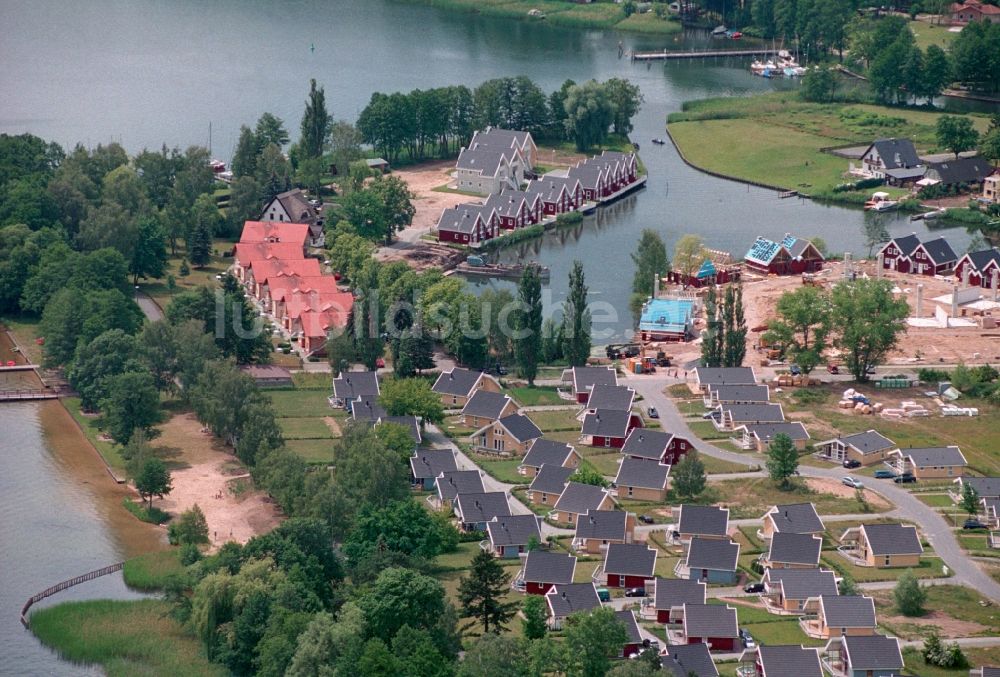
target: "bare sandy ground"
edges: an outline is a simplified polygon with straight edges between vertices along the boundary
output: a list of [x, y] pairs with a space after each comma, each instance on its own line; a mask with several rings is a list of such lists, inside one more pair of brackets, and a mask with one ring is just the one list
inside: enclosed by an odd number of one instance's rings
[[176, 415], [162, 427], [163, 433], [154, 443], [165, 448], [165, 457], [172, 466], [172, 491], [163, 500], [154, 500], [154, 505], [175, 515], [197, 504], [205, 514], [209, 529], [212, 550], [231, 540], [244, 544], [252, 537], [272, 530], [280, 521], [280, 512], [264, 492], [253, 489], [252, 480], [238, 460], [207, 432], [202, 432], [202, 427], [192, 414]]
[[482, 201], [478, 198], [456, 193], [434, 191], [433, 189], [453, 182], [450, 175], [454, 168], [454, 160], [425, 163], [411, 168], [394, 170], [394, 174], [406, 182], [416, 198], [413, 202], [416, 212], [412, 224], [400, 234], [405, 239], [410, 239], [406, 235], [414, 231], [418, 232], [417, 237], [435, 227], [443, 210], [461, 203]]
[[[806, 483], [809, 488], [815, 491], [825, 493], [832, 494], [839, 497], [850, 499], [854, 497], [855, 489], [846, 486], [835, 480], [823, 478], [806, 478]], [[864, 492], [866, 498], [874, 510], [879, 511], [883, 511], [890, 508], [892, 505], [879, 495], [866, 488]]]

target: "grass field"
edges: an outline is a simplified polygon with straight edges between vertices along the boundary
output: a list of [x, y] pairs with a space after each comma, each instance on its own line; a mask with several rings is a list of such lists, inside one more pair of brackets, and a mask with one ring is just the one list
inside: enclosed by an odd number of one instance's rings
[[223, 668], [209, 662], [203, 653], [200, 641], [186, 631], [169, 616], [170, 604], [157, 600], [122, 601], [97, 600], [66, 603], [36, 611], [31, 617], [31, 629], [41, 642], [66, 659], [78, 663], [100, 665], [109, 677], [140, 675], [171, 677], [175, 675], [204, 676], [219, 676], [227, 674]]
[[[842, 574], [847, 573], [857, 582], [893, 581], [898, 579], [907, 569], [899, 568], [880, 569], [872, 567], [860, 567], [856, 566], [840, 555], [832, 551], [823, 551], [821, 558], [822, 566], [831, 567]], [[916, 578], [939, 578], [943, 577], [940, 558], [929, 555], [926, 548], [925, 553], [921, 560], [920, 566], [912, 568]]]
[[332, 439], [334, 436], [329, 426], [319, 417], [286, 417], [277, 419], [280, 427], [285, 439]]
[[98, 427], [99, 418], [82, 415], [79, 397], [65, 397], [61, 401], [75, 421], [79, 424], [87, 438], [109, 465], [116, 470], [124, 473], [126, 464], [120, 453], [122, 448], [111, 442], [99, 439], [101, 432]]
[[931, 507], [954, 507], [954, 502], [948, 494], [917, 494], [916, 497], [922, 502]]
[[720, 440], [729, 438], [733, 433], [730, 431], [721, 431], [717, 430], [711, 421], [697, 421], [688, 424], [689, 428], [699, 439], [706, 440]]
[[720, 459], [700, 453], [699, 457], [705, 468], [707, 474], [715, 474], [745, 472], [752, 472], [756, 468], [746, 465], [732, 462]]
[[277, 416], [282, 418], [311, 417], [319, 417], [330, 416], [335, 412], [327, 400], [330, 391], [322, 390], [271, 390], [266, 393], [271, 399]]
[[[569, 402], [560, 398], [557, 392], [557, 388], [553, 386], [540, 386], [530, 387], [525, 386], [506, 389], [505, 392], [513, 398], [516, 402], [522, 406], [563, 405], [569, 404]], [[532, 416], [538, 412], [533, 412]]]
[[472, 460], [486, 472], [500, 481], [509, 484], [529, 484], [531, 480], [518, 474], [517, 469], [521, 462], [521, 458], [511, 459], [496, 459], [488, 458], [483, 456], [475, 455]]
[[[920, 677], [966, 677], [969, 673], [969, 668], [950, 669], [939, 668], [925, 664], [918, 648], [906, 648], [902, 652], [905, 664], [906, 674], [920, 675]], [[976, 648], [962, 649], [972, 666], [995, 665], [1000, 664], [1000, 647], [991, 647], [987, 648]]]
[[[812, 194], [828, 191], [845, 180], [841, 177], [848, 168], [848, 160], [819, 151], [824, 147], [853, 144], [865, 144], [878, 137], [911, 138], [920, 152], [940, 152], [935, 136], [935, 125], [940, 113], [857, 104], [816, 104], [803, 102], [793, 94], [779, 92], [751, 97], [717, 98], [685, 103], [683, 112], [670, 114], [669, 132], [687, 159], [698, 167], [732, 177]], [[981, 133], [989, 125], [986, 116], [973, 116], [974, 123]]]
[[819, 514], [850, 514], [864, 512], [861, 505], [853, 498], [844, 498], [834, 494], [810, 490], [803, 485], [796, 484], [793, 489], [786, 491], [781, 490], [768, 478], [754, 478], [714, 482], [712, 485], [725, 505], [729, 507], [731, 519], [758, 517], [763, 515], [772, 505], [801, 502], [812, 502]]
[[581, 423], [577, 419], [578, 409], [574, 408], [562, 410], [534, 411], [528, 413], [529, 418], [544, 432], [573, 431], [578, 432], [581, 428]]
[[127, 585], [140, 590], [157, 590], [162, 588], [167, 578], [184, 571], [179, 559], [180, 551], [179, 547], [166, 550], [149, 553], [127, 560], [124, 565], [123, 576]]
[[[1000, 618], [992, 606], [983, 607], [979, 604], [981, 597], [976, 591], [964, 586], [948, 585], [936, 585], [924, 587], [927, 597], [924, 609], [946, 614], [952, 618], [981, 625], [983, 629], [975, 636], [988, 636], [1000, 633]], [[875, 591], [872, 595], [875, 600], [877, 617], [881, 618], [898, 615], [891, 591]], [[892, 624], [891, 631], [904, 639], [920, 639], [926, 635], [927, 626], [915, 623], [896, 622]]]
[[947, 51], [958, 34], [949, 30], [950, 26], [943, 24], [933, 24], [928, 21], [919, 20], [910, 23], [911, 32], [914, 34], [916, 46], [923, 50], [932, 45], [936, 45]]
[[329, 439], [291, 439], [286, 441], [286, 447], [291, 451], [295, 453], [308, 463], [323, 463], [332, 461], [332, 453], [333, 442]]

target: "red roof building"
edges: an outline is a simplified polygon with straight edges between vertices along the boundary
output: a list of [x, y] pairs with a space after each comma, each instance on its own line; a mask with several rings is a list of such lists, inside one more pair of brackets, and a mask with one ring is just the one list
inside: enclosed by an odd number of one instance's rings
[[246, 221], [240, 239], [240, 243], [256, 243], [260, 242], [279, 243], [294, 243], [300, 246], [304, 253], [309, 237], [309, 225], [300, 223], [261, 221]]
[[353, 295], [348, 292], [342, 292], [335, 294], [313, 294], [294, 297], [291, 301], [283, 305], [284, 314], [281, 318], [282, 326], [292, 335], [303, 331], [302, 316], [309, 313], [334, 314], [349, 316], [353, 305]]
[[326, 341], [329, 333], [336, 329], [343, 329], [347, 324], [348, 315], [332, 311], [322, 312], [311, 311], [301, 314], [300, 319], [302, 330], [301, 345], [306, 354], [312, 356], [324, 356], [326, 352]]
[[282, 260], [266, 259], [252, 263], [248, 268], [248, 276], [247, 283], [251, 293], [260, 300], [266, 298], [268, 291], [267, 286], [272, 283], [278, 278], [289, 277], [318, 277], [322, 275], [319, 262], [315, 259]]
[[246, 269], [252, 262], [264, 260], [296, 260], [304, 258], [303, 248], [293, 242], [255, 242], [253, 243], [239, 243], [234, 246], [234, 272], [239, 280], [246, 282]]
[[978, 0], [968, 0], [963, 3], [953, 3], [949, 10], [952, 25], [965, 25], [972, 21], [987, 21], [993, 23], [1000, 23], [1000, 7], [993, 5], [983, 3]]

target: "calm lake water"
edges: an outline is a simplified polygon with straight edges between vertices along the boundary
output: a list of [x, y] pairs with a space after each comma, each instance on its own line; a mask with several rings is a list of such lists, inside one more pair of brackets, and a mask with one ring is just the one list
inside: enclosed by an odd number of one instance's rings
[[[486, 19], [378, 0], [215, 0], [93, 0], [83, 3], [48, 0], [0, 0], [0, 92], [0, 132], [35, 134], [65, 145], [120, 141], [130, 152], [167, 145], [208, 144], [210, 123], [213, 154], [228, 161], [241, 124], [252, 124], [264, 110], [281, 116], [295, 137], [310, 76], [325, 86], [330, 108], [337, 118], [355, 119], [374, 91], [408, 90], [461, 83], [472, 87], [490, 77], [525, 74], [550, 91], [567, 79], [626, 77], [640, 85], [647, 102], [634, 124], [649, 178], [648, 188], [589, 218], [577, 229], [557, 232], [503, 253], [504, 260], [537, 259], [552, 268], [551, 297], [560, 301], [572, 260], [583, 260], [592, 297], [619, 309], [620, 320], [609, 325], [619, 334], [628, 330], [627, 302], [633, 269], [629, 257], [641, 228], [656, 228], [671, 247], [679, 235], [698, 232], [710, 246], [742, 254], [756, 235], [779, 237], [786, 232], [822, 236], [833, 250], [862, 252], [862, 212], [778, 197], [775, 193], [709, 177], [685, 166], [671, 146], [655, 147], [648, 140], [664, 136], [664, 117], [686, 100], [715, 95], [746, 95], [796, 84], [752, 78], [742, 60], [637, 65], [616, 56], [619, 39], [627, 49], [702, 47], [708, 43], [703, 34], [663, 37], [636, 36], [602, 31], [557, 31], [543, 24]], [[120, 498], [95, 463], [57, 438], [45, 438], [56, 405], [0, 405], [0, 622], [0, 674], [78, 674], [86, 671], [60, 662], [20, 627], [16, 615], [25, 598], [47, 586], [156, 545], [121, 518]], [[53, 600], [130, 595], [118, 578], [106, 577], [61, 594]], [[890, 233], [924, 232], [924, 226], [889, 215]], [[957, 250], [964, 249], [968, 236], [960, 229], [945, 230]]]

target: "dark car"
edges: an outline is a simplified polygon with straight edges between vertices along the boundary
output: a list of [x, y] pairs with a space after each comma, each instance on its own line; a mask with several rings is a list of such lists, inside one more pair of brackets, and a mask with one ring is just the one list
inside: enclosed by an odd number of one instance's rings
[[843, 467], [851, 469], [861, 467], [860, 461], [853, 459], [848, 459], [843, 462]]
[[977, 519], [971, 518], [964, 521], [962, 528], [966, 530], [985, 529], [988, 527], [986, 525]]
[[652, 419], [658, 419], [659, 417], [657, 409], [654, 407], [648, 407], [647, 412], [648, 416]]
[[625, 590], [625, 597], [645, 597], [646, 593], [645, 588], [641, 587], [637, 587], [633, 588], [629, 588]]
[[494, 369], [494, 373], [499, 376], [507, 375], [507, 371], [505, 367], [501, 364], [497, 363]]
[[745, 585], [743, 589], [745, 593], [759, 593], [764, 591], [765, 587], [762, 582], [752, 582]]
[[879, 479], [886, 479], [893, 478], [895, 474], [891, 471], [886, 469], [879, 469], [874, 472], [874, 478]]
[[790, 367], [790, 373], [794, 376], [798, 376], [802, 374], [802, 371], [799, 365], [793, 363]]
[[893, 481], [896, 483], [912, 483], [918, 481], [913, 474], [909, 473], [904, 473], [894, 477]]
[[638, 516], [639, 521], [645, 524], [653, 524], [656, 522], [652, 516], [644, 514]]

